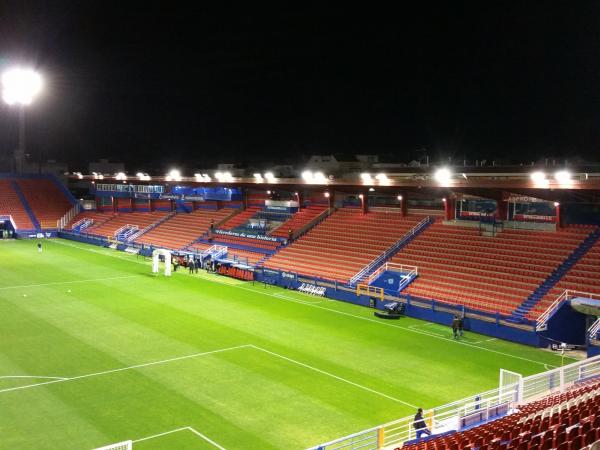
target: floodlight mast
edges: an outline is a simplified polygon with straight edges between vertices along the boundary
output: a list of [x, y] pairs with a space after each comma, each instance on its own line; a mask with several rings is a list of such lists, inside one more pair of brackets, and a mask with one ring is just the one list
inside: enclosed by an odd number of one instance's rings
[[41, 76], [33, 70], [16, 67], [7, 70], [2, 76], [3, 99], [7, 105], [18, 105], [19, 109], [19, 125], [18, 146], [14, 154], [14, 160], [11, 164], [17, 173], [23, 173], [25, 157], [26, 140], [25, 133], [25, 107], [31, 104], [34, 99], [41, 90], [42, 84]]

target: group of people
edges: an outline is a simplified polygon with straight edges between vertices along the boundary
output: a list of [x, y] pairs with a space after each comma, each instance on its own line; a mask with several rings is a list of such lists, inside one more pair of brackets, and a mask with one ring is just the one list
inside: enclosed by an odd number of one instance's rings
[[199, 269], [206, 269], [207, 272], [217, 272], [219, 268], [219, 262], [211, 260], [204, 261], [201, 259], [197, 259], [192, 256], [187, 257], [181, 256], [173, 256], [171, 262], [173, 266], [173, 271], [176, 272], [181, 267], [186, 267], [190, 274], [197, 274]]

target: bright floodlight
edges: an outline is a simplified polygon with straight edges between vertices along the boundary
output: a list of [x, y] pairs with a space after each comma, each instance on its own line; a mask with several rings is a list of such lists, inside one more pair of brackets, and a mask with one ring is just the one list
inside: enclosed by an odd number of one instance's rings
[[321, 183], [327, 182], [326, 181], [327, 179], [323, 173], [323, 172], [318, 171], [320, 172], [316, 172], [313, 174], [314, 180], [315, 181]]
[[402, 201], [403, 198], [402, 195], [398, 195], [397, 198], [397, 200]]
[[571, 182], [571, 174], [569, 171], [565, 170], [560, 170], [555, 173], [554, 177], [558, 183], [562, 184], [566, 184]]
[[328, 198], [330, 197], [330, 193], [329, 192], [325, 192], [324, 195], [327, 199]]
[[127, 177], [125, 173], [123, 172], [119, 172], [115, 174], [115, 179], [118, 180], [123, 180], [123, 181], [127, 180]]
[[264, 174], [264, 178], [269, 182], [271, 182], [275, 180], [275, 177], [273, 173], [271, 172], [267, 172], [265, 173]]
[[434, 178], [438, 183], [445, 184], [449, 183], [452, 175], [450, 170], [446, 168], [440, 168], [435, 172], [434, 177]]
[[176, 169], [171, 169], [173, 170], [170, 170], [166, 177], [166, 181], [177, 181], [177, 182], [182, 180], [182, 177], [180, 171]]
[[544, 183], [546, 180], [546, 175], [544, 172], [540, 171], [536, 171], [536, 172], [531, 173], [530, 177], [533, 182], [538, 183]]
[[368, 173], [362, 173], [360, 176], [363, 182], [363, 183], [367, 184], [372, 182], [372, 178], [370, 174]]
[[301, 175], [305, 182], [309, 182], [312, 181], [313, 177], [313, 173], [309, 170], [304, 170]]
[[261, 182], [263, 179], [262, 175], [259, 173], [254, 173], [253, 175], [255, 179], [257, 182]]
[[42, 89], [42, 80], [40, 75], [32, 69], [17, 68], [8, 69], [2, 76], [3, 100], [10, 105], [16, 104], [27, 105], [31, 104], [33, 100]]

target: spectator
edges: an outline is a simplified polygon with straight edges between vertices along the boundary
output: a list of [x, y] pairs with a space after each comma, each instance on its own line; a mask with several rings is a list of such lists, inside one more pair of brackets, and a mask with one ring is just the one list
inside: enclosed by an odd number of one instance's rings
[[414, 418], [413, 426], [416, 431], [416, 436], [417, 440], [420, 439], [423, 434], [427, 435], [431, 435], [431, 431], [427, 427], [425, 420], [423, 417], [423, 412], [422, 408], [418, 408], [417, 413]]

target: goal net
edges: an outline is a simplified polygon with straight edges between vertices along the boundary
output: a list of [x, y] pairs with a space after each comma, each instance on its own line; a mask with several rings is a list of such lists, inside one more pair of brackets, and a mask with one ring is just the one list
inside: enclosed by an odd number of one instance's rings
[[132, 440], [127, 440], [129, 441], [125, 441], [105, 446], [95, 449], [93, 450], [132, 450]]

